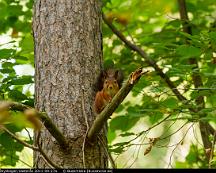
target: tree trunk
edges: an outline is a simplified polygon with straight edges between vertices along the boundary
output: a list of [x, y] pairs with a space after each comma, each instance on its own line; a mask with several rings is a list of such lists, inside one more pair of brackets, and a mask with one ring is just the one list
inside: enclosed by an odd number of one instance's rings
[[[107, 168], [107, 157], [105, 153], [106, 142], [105, 133], [102, 134], [105, 143], [105, 147], [101, 143], [99, 139], [92, 144], [87, 143], [83, 151], [83, 143], [87, 128], [87, 120], [90, 127], [95, 118], [93, 114], [92, 107], [95, 95], [94, 87], [101, 69], [102, 59], [101, 17], [101, 5], [99, 0], [75, 0], [71, 1], [57, 0], [36, 0], [34, 6], [34, 16], [33, 25], [35, 48], [35, 100], [36, 102], [35, 106], [39, 111], [46, 112], [64, 135], [69, 142], [69, 149], [66, 150], [58, 144], [46, 129], [42, 129], [41, 134], [40, 141], [42, 148], [51, 160], [56, 164], [65, 168], [83, 168], [84, 164], [88, 168]], [[49, 168], [49, 166], [43, 159], [40, 154], [35, 152], [34, 155], [34, 164], [36, 168]]]

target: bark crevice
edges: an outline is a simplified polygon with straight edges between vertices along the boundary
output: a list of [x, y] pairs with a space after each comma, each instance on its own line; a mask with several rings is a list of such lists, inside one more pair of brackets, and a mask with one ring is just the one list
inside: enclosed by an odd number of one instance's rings
[[[85, 119], [82, 112], [82, 85], [85, 88], [84, 97], [85, 112], [87, 116], [89, 124], [92, 124], [95, 118], [91, 109], [95, 96], [94, 85], [100, 72], [101, 68], [102, 51], [101, 46], [102, 41], [101, 34], [101, 3], [99, 0], [95, 1], [87, 0], [81, 1], [77, 0], [71, 1], [55, 1], [40, 0], [35, 1], [34, 10], [33, 26], [35, 49], [35, 68], [36, 72], [35, 79], [35, 93], [36, 103], [35, 107], [41, 112], [45, 112], [48, 116], [64, 135], [67, 140], [69, 146], [67, 151], [60, 149], [65, 147], [58, 144], [48, 132], [46, 129], [42, 130], [41, 135], [42, 148], [48, 155], [52, 157], [55, 163], [59, 163], [63, 168], [83, 168], [82, 153], [83, 155], [82, 146], [83, 138], [86, 132], [86, 126]], [[100, 158], [98, 153], [102, 146], [99, 144], [91, 148], [86, 145], [86, 168], [107, 168], [107, 156]], [[46, 168], [47, 166], [40, 157], [39, 153], [35, 153], [34, 158], [36, 163], [35, 167]], [[104, 152], [99, 153], [104, 156]], [[102, 165], [100, 163], [106, 163]]]

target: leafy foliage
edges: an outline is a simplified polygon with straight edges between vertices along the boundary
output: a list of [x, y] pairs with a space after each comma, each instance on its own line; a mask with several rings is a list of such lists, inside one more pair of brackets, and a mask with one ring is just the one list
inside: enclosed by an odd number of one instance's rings
[[[19, 154], [18, 156], [17, 152], [21, 152], [23, 149], [25, 147], [13, 139], [5, 133], [2, 133], [0, 132], [0, 151], [0, 157], [1, 165], [8, 165], [15, 166], [17, 161], [19, 160]], [[14, 126], [9, 126], [8, 124], [7, 128], [10, 129], [11, 132], [16, 133], [14, 132], [19, 132], [21, 129]]]
[[[146, 126], [149, 123], [153, 125], [161, 121], [164, 117], [169, 116], [168, 120], [173, 120], [173, 124], [180, 120], [192, 122], [200, 119], [198, 114], [192, 114], [188, 112], [188, 107], [196, 108], [195, 99], [201, 96], [205, 97], [206, 108], [201, 111], [207, 113], [206, 120], [212, 123], [214, 120], [210, 118], [214, 113], [212, 112], [215, 107], [215, 101], [212, 100], [215, 98], [215, 77], [216, 73], [215, 68], [215, 18], [214, 14], [215, 8], [213, 0], [202, 1], [198, 0], [193, 0], [187, 1], [187, 5], [190, 21], [189, 25], [192, 27], [192, 35], [182, 32], [182, 22], [177, 15], [179, 12], [177, 1], [151, 1], [147, 0], [137, 1], [128, 1], [130, 0], [120, 1], [113, 0], [104, 2], [103, 12], [109, 21], [113, 23], [118, 30], [121, 31], [126, 38], [146, 51], [153, 60], [159, 65], [178, 88], [181, 93], [190, 101], [185, 104], [176, 99], [164, 80], [159, 77], [155, 71], [150, 68], [144, 59], [128, 48], [111, 32], [107, 25], [103, 24], [104, 50], [104, 56], [106, 61], [113, 60], [116, 66], [121, 68], [127, 75], [139, 66], [141, 66], [152, 71], [145, 76], [132, 91], [132, 96], [123, 102], [123, 110], [117, 110], [119, 116], [114, 116], [110, 121], [109, 135], [110, 145], [110, 151], [114, 153], [124, 153], [129, 143], [121, 143], [116, 148], [113, 142], [118, 140], [120, 134], [122, 140], [127, 141], [133, 139], [133, 136], [138, 136], [137, 131], [143, 131], [143, 134], [148, 135], [142, 130], [137, 130], [137, 126], [146, 129], [140, 123], [144, 121]], [[202, 77], [203, 87], [199, 89], [194, 89], [193, 82], [191, 76], [195, 72]], [[199, 63], [200, 70], [194, 68], [196, 67], [188, 63], [189, 58], [195, 58]], [[190, 164], [191, 167], [207, 167], [204, 163], [198, 165]], [[129, 130], [132, 135], [125, 135]], [[200, 157], [204, 157], [205, 153], [201, 153]], [[158, 137], [164, 132], [158, 133]], [[187, 167], [186, 163], [181, 167]], [[189, 43], [185, 43], [187, 38]], [[169, 123], [164, 120], [164, 124]], [[131, 140], [130, 144], [135, 143]], [[195, 163], [196, 159], [191, 162]], [[167, 147], [167, 154], [169, 150]], [[134, 166], [137, 166], [135, 162]]]
[[191, 145], [190, 147], [190, 151], [186, 157], [186, 158], [185, 162], [176, 162], [176, 167], [179, 168], [198, 168], [202, 167], [203, 168], [208, 168], [208, 164], [205, 160], [203, 150], [198, 148], [196, 145]]
[[[189, 24], [192, 28], [192, 35], [182, 32], [182, 22], [179, 18], [179, 11], [177, 1], [157, 0], [143, 0], [139, 1], [133, 0], [103, 0], [103, 11], [105, 15], [126, 38], [146, 51], [151, 59], [155, 61], [176, 86], [179, 91], [190, 101], [186, 103], [180, 102], [174, 95], [164, 80], [160, 78], [156, 72], [136, 52], [132, 51], [122, 43], [104, 23], [103, 26], [103, 47], [105, 64], [114, 63], [116, 67], [122, 69], [126, 77], [138, 67], [143, 67], [151, 71], [142, 78], [119, 108], [116, 111], [109, 122], [109, 131], [108, 135], [109, 147], [109, 151], [115, 155], [123, 155], [123, 162], [125, 159], [125, 154], [133, 167], [144, 167], [143, 162], [147, 168], [152, 166], [165, 167], [160, 161], [157, 166], [154, 160], [163, 160], [165, 155], [169, 155], [171, 150], [168, 145], [179, 146], [178, 139], [186, 136], [178, 134], [183, 129], [182, 123], [194, 123], [201, 119], [211, 123], [215, 128], [216, 84], [216, 73], [215, 69], [216, 59], [216, 41], [215, 0], [188, 0], [186, 5], [189, 13], [190, 20]], [[16, 70], [25, 65], [33, 66], [34, 62], [33, 45], [33, 40], [31, 32], [32, 12], [33, 0], [0, 0], [0, 39], [4, 36], [10, 37], [8, 42], [0, 42], [0, 100], [12, 100], [32, 106], [34, 105], [34, 97], [29, 88], [34, 82], [33, 75], [25, 74], [21, 74]], [[15, 166], [20, 156], [15, 151], [21, 151], [23, 147], [4, 133], [0, 131], [0, 165]], [[185, 158], [185, 163], [174, 158], [175, 167], [180, 168], [204, 168], [209, 166], [205, 161], [205, 152], [196, 144], [190, 146], [188, 155]], [[196, 108], [195, 99], [203, 95], [205, 99], [205, 108], [200, 111], [200, 114], [207, 114], [204, 118], [195, 113], [191, 114], [187, 108]], [[203, 83], [203, 87], [198, 89], [194, 88], [192, 76], [192, 71], [201, 76]], [[19, 126], [6, 125], [13, 133], [20, 132], [26, 125], [21, 123]], [[195, 66], [188, 63], [188, 59], [194, 57], [198, 61], [199, 67], [199, 71]], [[141, 148], [145, 154], [146, 146], [151, 146], [151, 150], [146, 156], [140, 154]], [[150, 137], [158, 137], [157, 143], [153, 145], [149, 140]], [[119, 167], [129, 167], [130, 164], [123, 164], [117, 160]], [[129, 148], [134, 155], [129, 158]], [[215, 157], [212, 164], [215, 168]], [[145, 162], [139, 160], [146, 158]], [[188, 38], [188, 43], [184, 42]], [[175, 135], [177, 139], [173, 141]], [[20, 115], [14, 114], [15, 117]]]
[[[33, 1], [31, 0], [22, 1], [12, 0], [0, 0], [0, 32], [1, 36], [0, 40], [8, 36], [8, 40], [0, 42], [0, 100], [10, 100], [17, 101], [34, 107], [34, 100], [33, 93], [29, 92], [29, 88], [34, 82], [33, 75], [22, 75], [19, 70], [25, 67], [23, 65], [28, 64], [32, 66], [34, 62], [33, 55], [33, 40], [31, 34], [32, 8]], [[0, 131], [0, 167], [8, 166], [10, 167], [16, 165], [20, 158], [19, 152], [21, 152], [25, 147], [19, 143], [6, 134]], [[21, 132], [26, 126], [22, 115], [14, 113], [13, 118], [10, 123], [5, 125], [10, 131], [14, 133]]]

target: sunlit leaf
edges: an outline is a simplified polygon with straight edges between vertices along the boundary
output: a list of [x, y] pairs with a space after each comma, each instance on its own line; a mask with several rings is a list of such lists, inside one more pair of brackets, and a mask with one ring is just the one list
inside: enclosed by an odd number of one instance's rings
[[183, 45], [181, 46], [179, 46], [176, 50], [177, 54], [181, 55], [183, 59], [193, 58], [197, 58], [201, 55], [201, 51], [200, 49], [193, 46]]
[[13, 85], [21, 85], [33, 83], [33, 77], [31, 76], [22, 76], [17, 78], [16, 78], [11, 81], [10, 84]]
[[13, 99], [15, 101], [20, 101], [28, 99], [26, 95], [25, 95], [21, 92], [17, 90], [13, 90], [9, 91], [9, 92], [8, 96], [9, 94], [9, 98]]
[[0, 59], [8, 59], [12, 57], [15, 52], [15, 50], [13, 49], [0, 49]]

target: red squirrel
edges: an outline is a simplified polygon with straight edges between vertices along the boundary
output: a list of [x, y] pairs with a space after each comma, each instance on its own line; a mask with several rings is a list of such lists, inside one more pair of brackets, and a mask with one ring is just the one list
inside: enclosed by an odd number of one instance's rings
[[102, 90], [97, 92], [96, 95], [94, 105], [94, 109], [97, 114], [99, 114], [112, 99], [119, 90], [121, 87], [122, 82], [124, 77], [122, 71], [114, 69], [108, 69], [103, 71], [102, 72], [99, 80], [99, 85], [101, 85]]

